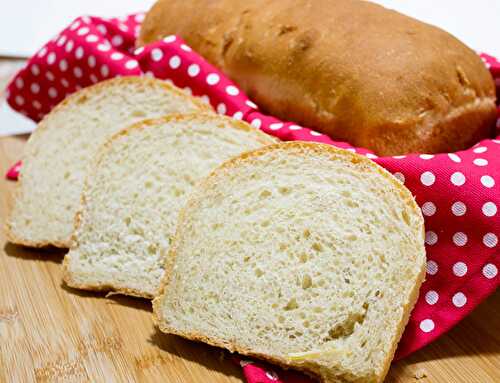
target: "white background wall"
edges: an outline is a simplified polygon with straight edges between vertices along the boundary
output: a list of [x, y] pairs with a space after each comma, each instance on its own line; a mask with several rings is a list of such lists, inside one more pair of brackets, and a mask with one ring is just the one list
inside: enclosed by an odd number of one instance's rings
[[[107, 16], [121, 16], [128, 13], [147, 10], [155, 0], [0, 0], [0, 56], [9, 53], [24, 56], [28, 56], [77, 16], [88, 14]], [[500, 57], [500, 0], [372, 0], [387, 7], [395, 9], [422, 20], [439, 26], [447, 30], [461, 39], [474, 49], [488, 52]]]

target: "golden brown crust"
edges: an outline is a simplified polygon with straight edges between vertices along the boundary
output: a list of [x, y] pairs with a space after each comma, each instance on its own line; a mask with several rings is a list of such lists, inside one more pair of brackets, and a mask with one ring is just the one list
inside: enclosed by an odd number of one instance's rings
[[[88, 96], [104, 92], [111, 87], [132, 84], [137, 84], [143, 86], [159, 86], [165, 89], [165, 90], [193, 103], [200, 109], [200, 112], [213, 112], [212, 108], [207, 104], [198, 98], [189, 96], [178, 88], [162, 80], [147, 77], [131, 76], [114, 78], [97, 83], [72, 94], [55, 106], [53, 110], [42, 119], [39, 123], [36, 130], [32, 133], [26, 145], [25, 154], [31, 143], [39, 139], [38, 137], [48, 128], [48, 121], [51, 115], [55, 114], [62, 110], [67, 106], [73, 104], [78, 104], [80, 100], [85, 100]], [[62, 240], [40, 241], [34, 241], [28, 238], [23, 238], [13, 232], [11, 222], [14, 209], [12, 208], [9, 218], [5, 225], [5, 231], [7, 239], [11, 242], [15, 244], [31, 247], [40, 248], [52, 246], [60, 248], [69, 248], [71, 245], [71, 239]], [[22, 190], [23, 180], [23, 171], [21, 167], [18, 181], [14, 193], [14, 205], [19, 203], [20, 194]]]
[[[168, 285], [171, 280], [178, 246], [181, 241], [181, 234], [186, 223], [189, 211], [196, 208], [203, 197], [202, 191], [211, 189], [217, 176], [238, 165], [241, 161], [249, 161], [276, 149], [295, 151], [299, 154], [306, 155], [308, 151], [313, 151], [319, 154], [331, 155], [332, 157], [341, 156], [349, 158], [351, 162], [361, 164], [375, 170], [382, 176], [391, 182], [401, 197], [419, 219], [422, 230], [422, 248], [425, 252], [423, 245], [424, 235], [424, 222], [421, 212], [410, 191], [386, 170], [367, 158], [345, 150], [336, 148], [330, 145], [308, 142], [295, 141], [275, 144], [244, 153], [227, 161], [212, 171], [210, 175], [198, 184], [197, 191], [193, 192], [189, 200], [179, 214], [177, 230], [165, 264], [165, 272], [156, 297], [153, 300], [153, 316], [155, 324], [164, 332], [178, 335], [192, 340], [204, 342], [214, 346], [226, 348], [230, 351], [262, 359], [286, 368], [292, 368], [306, 373], [320, 379], [326, 383], [325, 379], [311, 362], [298, 365], [289, 360], [255, 352], [248, 348], [239, 345], [235, 342], [226, 342], [193, 332], [185, 333], [169, 326], [162, 317], [161, 301], [168, 290]], [[425, 255], [415, 285], [410, 295], [408, 303], [403, 309], [403, 315], [392, 343], [391, 349], [387, 355], [382, 372], [377, 378], [377, 382], [383, 382], [389, 368], [398, 344], [413, 308], [418, 298], [419, 290], [425, 276]]]
[[[226, 122], [230, 123], [231, 128], [253, 133], [262, 145], [275, 144], [278, 140], [255, 128], [245, 122], [228, 117], [218, 115], [211, 113], [194, 112], [185, 114], [177, 113], [168, 114], [162, 117], [151, 119], [146, 119], [133, 124], [120, 130], [107, 139], [105, 143], [101, 145], [90, 169], [96, 169], [100, 166], [106, 155], [117, 140], [124, 136], [130, 135], [133, 131], [138, 130], [146, 129], [150, 127], [171, 122], [192, 121], [196, 120], [202, 123], [211, 122]], [[69, 253], [64, 257], [63, 266], [63, 280], [69, 286], [75, 288], [94, 291], [112, 291], [123, 294], [151, 299], [155, 296], [136, 289], [125, 288], [109, 283], [101, 284], [79, 283], [73, 278], [69, 268]], [[78, 239], [76, 234], [81, 225], [81, 220], [84, 208], [87, 203], [86, 197], [88, 193], [89, 186], [93, 179], [94, 172], [89, 172], [86, 178], [81, 196], [81, 201], [80, 206], [75, 216], [74, 227], [71, 244], [72, 249], [78, 248]], [[223, 125], [216, 125], [220, 128], [228, 128]]]
[[190, 45], [239, 84], [246, 93], [266, 111], [280, 118], [294, 121], [355, 145], [372, 149], [380, 156], [419, 152], [431, 153], [461, 150], [492, 133], [495, 119], [495, 86], [491, 76], [476, 53], [445, 31], [366, 1], [340, 0], [284, 0], [277, 2], [262, 0], [233, 1], [225, 0], [207, 2], [200, 0], [159, 0], [147, 14], [138, 41], [140, 45], [150, 43], [170, 34], [178, 34]]

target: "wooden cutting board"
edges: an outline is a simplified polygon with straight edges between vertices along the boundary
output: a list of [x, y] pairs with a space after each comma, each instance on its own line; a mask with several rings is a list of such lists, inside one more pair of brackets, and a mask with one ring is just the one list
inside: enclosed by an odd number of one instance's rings
[[[243, 382], [243, 376], [240, 367], [232, 362], [230, 357], [218, 349], [159, 333], [152, 324], [150, 301], [114, 295], [107, 298], [102, 294], [82, 292], [65, 287], [61, 282], [61, 261], [65, 252], [27, 249], [7, 243], [2, 229], [0, 233], [0, 382], [53, 382], [57, 381], [92, 382], [161, 382], [181, 383], [202, 382], [226, 383]], [[500, 382], [500, 293], [497, 292], [454, 329], [436, 342], [408, 358], [393, 365], [386, 382], [417, 382], [415, 377], [422, 373], [428, 376], [418, 382], [442, 382], [489, 383]], [[11, 202], [15, 183], [3, 179], [8, 166], [20, 158], [26, 137], [8, 137], [0, 139], [0, 214], [2, 227]]]

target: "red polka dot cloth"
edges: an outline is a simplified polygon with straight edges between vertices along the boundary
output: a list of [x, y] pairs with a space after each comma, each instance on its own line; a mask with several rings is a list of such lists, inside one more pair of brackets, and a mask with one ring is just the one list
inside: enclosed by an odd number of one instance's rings
[[[105, 19], [94, 17], [80, 17], [38, 51], [8, 86], [8, 102], [15, 109], [37, 122], [58, 103], [74, 91], [111, 77], [133, 75], [147, 75], [165, 79], [208, 102], [220, 113], [244, 120], [267, 133], [284, 140], [300, 140], [322, 142], [365, 155], [390, 171], [413, 192], [425, 218], [427, 258], [427, 277], [397, 352], [397, 357], [401, 358], [431, 342], [456, 324], [498, 287], [500, 217], [500, 138], [483, 140], [467, 150], [454, 153], [420, 154], [379, 158], [367, 149], [353, 147], [347, 143], [333, 141], [327, 136], [310, 129], [260, 113], [257, 106], [232, 82], [207, 62], [176, 36], [169, 36], [158, 42], [136, 49], [134, 45], [144, 14], [138, 14], [118, 19]], [[311, 381], [297, 373], [268, 368], [263, 364], [239, 359], [249, 383], [265, 383], [274, 382], [293, 383]], [[496, 80], [497, 91], [500, 95], [500, 63], [492, 57], [483, 53], [482, 58]], [[19, 168], [18, 163], [7, 176], [15, 180]]]

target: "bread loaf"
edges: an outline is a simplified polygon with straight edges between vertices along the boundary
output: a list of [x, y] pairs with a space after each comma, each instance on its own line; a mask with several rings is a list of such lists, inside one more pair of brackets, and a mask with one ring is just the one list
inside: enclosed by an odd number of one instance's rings
[[59, 247], [69, 247], [74, 224], [75, 214], [79, 205], [84, 179], [88, 166], [94, 158], [98, 148], [109, 136], [132, 123], [145, 118], [159, 117], [171, 112], [211, 111], [210, 107], [201, 101], [188, 96], [180, 90], [163, 81], [144, 77], [126, 77], [109, 80], [84, 89], [68, 97], [48, 114], [40, 123], [29, 139], [25, 149], [21, 171], [13, 208], [6, 226], [8, 239], [13, 243], [38, 247], [51, 245]]
[[161, 294], [153, 302], [155, 318], [162, 331], [201, 341], [247, 355], [260, 357], [281, 365], [300, 369], [318, 376], [324, 382], [382, 382], [418, 294], [425, 272], [425, 259], [423, 218], [409, 191], [390, 174], [366, 158], [322, 144], [293, 142], [272, 145], [240, 156], [223, 164], [197, 187], [181, 214], [167, 264]]
[[91, 170], [84, 189], [81, 209], [78, 215], [73, 245], [64, 261], [64, 279], [69, 286], [92, 290], [111, 290], [130, 295], [153, 298], [164, 272], [165, 258], [174, 234], [178, 213], [183, 206], [195, 183], [224, 161], [245, 151], [276, 142], [273, 138], [241, 121], [215, 115], [171, 115], [158, 119], [142, 121], [116, 134], [101, 148], [97, 160]]
[[464, 149], [493, 132], [495, 116], [495, 87], [491, 76], [476, 53], [445, 31], [369, 2], [357, 0], [249, 0], [245, 1], [159, 0], [147, 14], [140, 33], [139, 44], [150, 43], [169, 34], [178, 34], [190, 45], [239, 84], [246, 93], [264, 110], [280, 118], [294, 121], [355, 145], [371, 149], [380, 155], [392, 155], [416, 152], [444, 152]]

